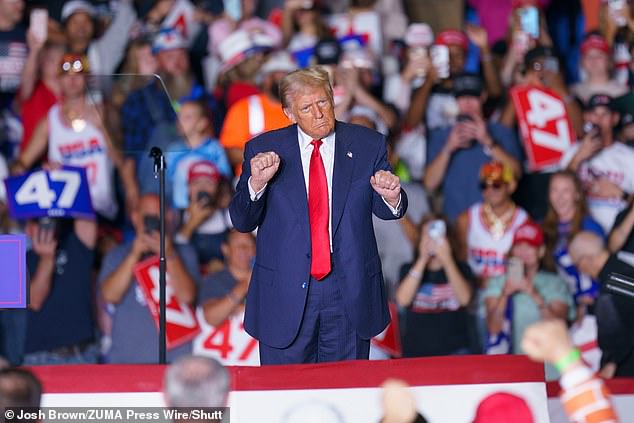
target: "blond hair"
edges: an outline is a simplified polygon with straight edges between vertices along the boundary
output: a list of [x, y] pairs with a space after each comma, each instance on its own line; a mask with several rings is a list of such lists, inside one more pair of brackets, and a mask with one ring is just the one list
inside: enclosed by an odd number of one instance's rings
[[292, 98], [308, 88], [323, 88], [332, 104], [334, 104], [332, 87], [330, 81], [327, 71], [321, 67], [314, 66], [309, 68], [293, 71], [284, 76], [279, 85], [279, 91], [282, 107], [286, 109], [291, 106]]

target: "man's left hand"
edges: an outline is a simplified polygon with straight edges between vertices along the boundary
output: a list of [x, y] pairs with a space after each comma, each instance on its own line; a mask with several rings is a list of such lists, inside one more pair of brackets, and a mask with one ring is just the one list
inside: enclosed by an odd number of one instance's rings
[[401, 186], [399, 177], [393, 174], [389, 171], [379, 170], [370, 179], [370, 183], [372, 187], [379, 195], [383, 197], [388, 204], [395, 208], [398, 204], [400, 197]]

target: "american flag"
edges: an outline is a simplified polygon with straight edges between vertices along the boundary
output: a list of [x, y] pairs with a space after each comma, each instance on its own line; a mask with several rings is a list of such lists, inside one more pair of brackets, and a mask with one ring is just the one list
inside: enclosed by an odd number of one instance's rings
[[422, 313], [455, 311], [460, 308], [460, 306], [453, 289], [449, 283], [443, 284], [432, 284], [428, 283], [422, 285], [417, 294], [412, 304], [412, 311]]
[[0, 42], [0, 90], [4, 92], [15, 92], [19, 86], [21, 73], [25, 63], [28, 52], [26, 44], [22, 42]]

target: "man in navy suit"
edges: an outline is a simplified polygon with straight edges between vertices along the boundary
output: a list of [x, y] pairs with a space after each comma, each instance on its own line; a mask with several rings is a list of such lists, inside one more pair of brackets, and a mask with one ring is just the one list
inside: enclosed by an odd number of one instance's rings
[[326, 72], [318, 67], [291, 72], [279, 83], [283, 111], [295, 125], [260, 135], [246, 144], [242, 174], [230, 206], [231, 219], [237, 230], [245, 232], [258, 228], [256, 261], [246, 299], [245, 330], [260, 341], [260, 359], [262, 364], [309, 363], [368, 358], [370, 338], [380, 333], [390, 323], [387, 300], [372, 223], [372, 213], [383, 219], [398, 219], [404, 215], [407, 207], [407, 196], [400, 186], [400, 179], [391, 173], [387, 160], [385, 140], [382, 135], [370, 129], [335, 121], [332, 89]]

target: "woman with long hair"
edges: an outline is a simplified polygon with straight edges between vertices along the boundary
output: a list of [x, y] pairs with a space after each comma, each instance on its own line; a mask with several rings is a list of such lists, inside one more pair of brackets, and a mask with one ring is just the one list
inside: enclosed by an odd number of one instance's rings
[[548, 212], [542, 225], [544, 233], [546, 252], [544, 260], [545, 267], [549, 270], [557, 273], [568, 282], [576, 304], [579, 318], [583, 317], [585, 305], [592, 304], [598, 292], [599, 283], [581, 272], [573, 265], [568, 252], [568, 245], [571, 239], [578, 233], [582, 231], [591, 231], [602, 237], [605, 236], [600, 225], [590, 217], [580, 181], [574, 172], [565, 170], [553, 174], [550, 180], [548, 195]]
[[411, 263], [404, 265], [401, 271], [401, 280], [396, 292], [396, 300], [399, 307], [405, 308], [404, 319], [401, 325], [404, 357], [413, 357], [458, 354], [470, 352], [469, 323], [469, 316], [466, 309], [472, 298], [475, 287], [474, 277], [466, 263], [457, 261], [455, 257], [455, 243], [446, 220], [434, 215], [427, 215], [422, 219], [419, 245], [416, 259]]

